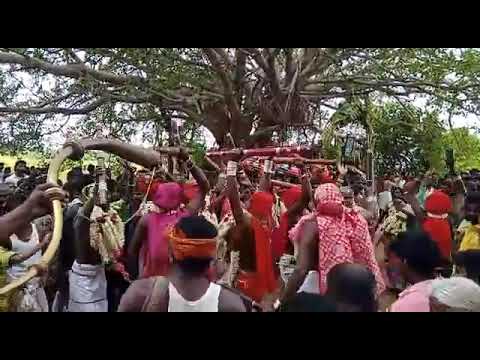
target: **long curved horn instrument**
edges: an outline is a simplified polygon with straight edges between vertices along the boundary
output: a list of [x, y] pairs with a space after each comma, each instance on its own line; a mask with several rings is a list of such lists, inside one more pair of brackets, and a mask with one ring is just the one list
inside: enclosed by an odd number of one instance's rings
[[[179, 151], [174, 148], [165, 148], [147, 149], [142, 147], [124, 143], [116, 140], [96, 138], [97, 139], [84, 139], [76, 141], [67, 142], [55, 155], [50, 163], [47, 181], [56, 185], [58, 181], [58, 172], [63, 162], [68, 158], [75, 160], [79, 160], [83, 157], [85, 150], [99, 150], [114, 154], [124, 159], [138, 164], [151, 169], [161, 163], [162, 154], [170, 154]], [[48, 265], [54, 256], [59, 246], [62, 234], [63, 226], [63, 214], [62, 205], [59, 200], [53, 200], [53, 207], [54, 227], [51, 242], [42, 257], [40, 264], [46, 266]], [[25, 275], [0, 289], [0, 295], [5, 294], [14, 289], [24, 284], [33, 278], [38, 275], [38, 267], [32, 266]]]

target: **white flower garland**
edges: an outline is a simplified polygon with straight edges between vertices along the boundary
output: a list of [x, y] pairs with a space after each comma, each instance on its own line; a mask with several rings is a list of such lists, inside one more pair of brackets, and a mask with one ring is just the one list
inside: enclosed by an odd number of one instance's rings
[[104, 212], [99, 206], [94, 206], [90, 218], [91, 222], [90, 227], [90, 244], [92, 248], [98, 251], [102, 259], [103, 263], [108, 264], [115, 262], [118, 257], [121, 253], [125, 241], [124, 234], [124, 224], [116, 211], [111, 209], [107, 212]]

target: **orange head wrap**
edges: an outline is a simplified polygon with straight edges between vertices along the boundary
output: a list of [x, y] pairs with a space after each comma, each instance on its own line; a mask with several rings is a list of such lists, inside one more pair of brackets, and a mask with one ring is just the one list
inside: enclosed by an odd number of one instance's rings
[[189, 239], [182, 230], [172, 226], [168, 231], [168, 237], [173, 253], [174, 258], [178, 261], [181, 261], [187, 258], [215, 258], [216, 254], [216, 246], [217, 244], [216, 239]]

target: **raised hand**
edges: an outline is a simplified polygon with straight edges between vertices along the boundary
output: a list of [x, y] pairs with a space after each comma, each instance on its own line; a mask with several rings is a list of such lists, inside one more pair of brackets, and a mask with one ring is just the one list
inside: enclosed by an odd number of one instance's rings
[[53, 200], [57, 200], [64, 201], [66, 194], [62, 189], [55, 185], [50, 183], [48, 183], [37, 186], [24, 203], [25, 207], [29, 210], [31, 214], [34, 219], [48, 214], [52, 211], [51, 203]]
[[348, 168], [345, 166], [341, 165], [341, 164], [339, 161], [337, 164], [337, 170], [339, 174], [339, 176], [340, 176], [344, 177], [347, 173], [348, 172]]
[[40, 243], [42, 249], [45, 249], [49, 244], [52, 238], [52, 233], [50, 232], [45, 235]]

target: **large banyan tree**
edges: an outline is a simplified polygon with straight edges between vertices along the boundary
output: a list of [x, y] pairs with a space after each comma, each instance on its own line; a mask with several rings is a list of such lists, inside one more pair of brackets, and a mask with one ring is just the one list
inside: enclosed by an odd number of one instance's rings
[[371, 101], [380, 101], [386, 97], [403, 104], [411, 101], [413, 95], [424, 96], [426, 106], [443, 108], [451, 112], [478, 112], [480, 53], [474, 49], [415, 48], [0, 48], [0, 142], [5, 143], [38, 138], [61, 130], [71, 116], [82, 116], [75, 129], [77, 134], [92, 134], [100, 128], [105, 129], [113, 136], [127, 138], [142, 129], [169, 131], [171, 118], [185, 119], [184, 130], [193, 136], [202, 126], [210, 130], [219, 146], [225, 145], [227, 134], [231, 134], [237, 145], [249, 145], [274, 133], [282, 140], [292, 132], [306, 129], [316, 135], [326, 127], [331, 119], [328, 112], [337, 109], [342, 103], [366, 97]]

